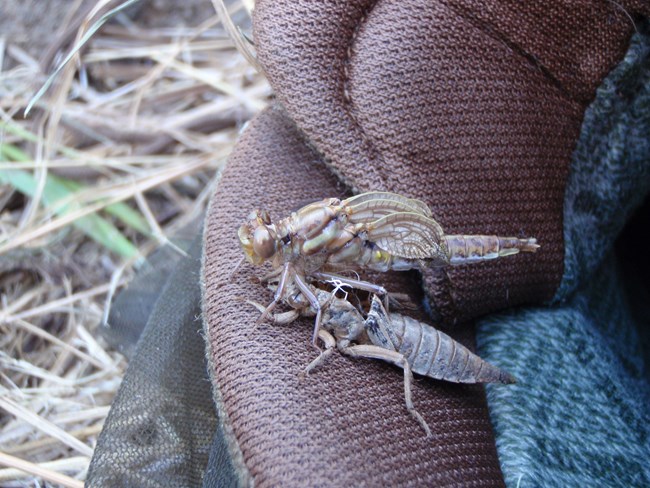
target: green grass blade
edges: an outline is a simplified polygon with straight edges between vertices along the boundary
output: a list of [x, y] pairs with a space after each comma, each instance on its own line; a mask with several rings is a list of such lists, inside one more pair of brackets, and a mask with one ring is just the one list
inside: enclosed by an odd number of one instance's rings
[[[129, 258], [136, 256], [138, 252], [137, 248], [111, 223], [95, 214], [84, 216], [74, 221], [73, 225], [94, 240], [110, 250], [122, 256]], [[78, 207], [70, 197], [74, 193], [54, 175], [48, 175], [42, 194], [42, 201], [45, 206], [52, 209], [58, 215], [64, 215]], [[21, 170], [0, 170], [0, 183], [8, 184], [23, 194], [31, 197], [35, 195], [38, 183], [31, 173]], [[20, 156], [21, 150], [10, 145], [4, 144], [0, 146], [0, 159], [14, 155]], [[61, 204], [62, 201], [68, 201], [71, 203]]]
[[[11, 120], [6, 121], [0, 121], [0, 130], [5, 131], [22, 139], [29, 142], [35, 143], [39, 143], [39, 136], [24, 128]], [[74, 149], [65, 146], [55, 145], [55, 149], [66, 157], [79, 159], [83, 159], [83, 153]], [[24, 154], [23, 152], [13, 146], [8, 146], [14, 148], [21, 153]], [[20, 161], [20, 159], [16, 159], [16, 161]]]
[[[124, 203], [120, 202], [106, 206], [104, 210], [109, 214], [115, 217], [124, 224], [141, 233], [148, 236], [151, 235], [150, 227], [145, 218], [140, 213]], [[75, 181], [59, 177], [55, 175], [50, 175], [51, 177], [56, 179], [72, 193], [86, 189], [86, 187]]]
[[[122, 202], [119, 202], [108, 206], [104, 209], [108, 214], [112, 215], [126, 225], [139, 232], [145, 235], [151, 234], [149, 225], [144, 217], [137, 211], [133, 209], [128, 205]], [[30, 160], [29, 156], [23, 151], [15, 146], [8, 144], [0, 144], [0, 155], [12, 161], [23, 162]], [[48, 173], [48, 179], [52, 179], [68, 188], [70, 194], [79, 191], [86, 189], [83, 185], [75, 181], [54, 175]]]

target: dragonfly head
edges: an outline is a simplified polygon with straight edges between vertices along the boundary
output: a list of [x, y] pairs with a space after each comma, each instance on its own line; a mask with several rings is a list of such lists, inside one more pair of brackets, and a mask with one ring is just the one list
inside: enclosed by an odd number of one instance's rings
[[263, 210], [256, 210], [249, 214], [247, 222], [241, 225], [238, 231], [238, 236], [243, 250], [248, 260], [253, 264], [258, 265], [271, 258], [277, 253], [277, 240], [274, 226], [271, 222], [268, 212]]

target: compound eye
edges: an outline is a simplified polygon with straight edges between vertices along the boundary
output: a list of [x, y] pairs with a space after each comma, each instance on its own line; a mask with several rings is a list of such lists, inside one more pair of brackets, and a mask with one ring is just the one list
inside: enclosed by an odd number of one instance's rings
[[267, 228], [263, 226], [261, 226], [255, 229], [253, 239], [253, 250], [258, 256], [264, 259], [268, 259], [275, 254], [275, 242]]

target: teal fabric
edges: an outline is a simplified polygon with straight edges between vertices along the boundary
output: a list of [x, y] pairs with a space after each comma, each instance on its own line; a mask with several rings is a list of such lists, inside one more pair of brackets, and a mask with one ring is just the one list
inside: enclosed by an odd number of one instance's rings
[[[642, 276], [644, 266], [634, 266], [635, 259], [647, 259], [628, 250], [635, 247], [622, 242], [615, 250], [615, 240], [636, 208], [642, 203], [650, 188], [650, 30], [645, 22], [634, 36], [625, 59], [604, 81], [587, 112], [572, 164], [565, 200], [564, 227], [566, 250], [564, 276], [553, 307], [521, 309], [486, 318], [479, 323], [477, 342], [479, 355], [511, 372], [520, 382], [509, 387], [491, 386], [487, 389], [490, 413], [495, 429], [500, 460], [507, 485], [512, 487], [567, 486], [650, 486], [650, 383], [642, 338], [650, 328], [648, 275]], [[641, 224], [648, 230], [648, 220]]]

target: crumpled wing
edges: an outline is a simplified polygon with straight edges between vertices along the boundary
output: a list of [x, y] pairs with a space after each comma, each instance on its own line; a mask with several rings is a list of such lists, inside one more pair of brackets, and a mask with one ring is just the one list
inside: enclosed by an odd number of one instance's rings
[[340, 203], [349, 210], [350, 220], [351, 223], [367, 223], [375, 221], [380, 218], [387, 215], [404, 212], [411, 213], [416, 213], [427, 217], [431, 217], [431, 211], [425, 202], [415, 199], [411, 199], [395, 193], [378, 191], [365, 193], [346, 199]]
[[440, 225], [434, 220], [418, 213], [410, 212], [400, 212], [387, 215], [366, 225], [367, 237], [369, 241], [373, 242], [381, 249], [399, 257], [410, 259], [433, 259], [445, 262], [450, 262], [445, 242], [443, 238], [444, 233]]

